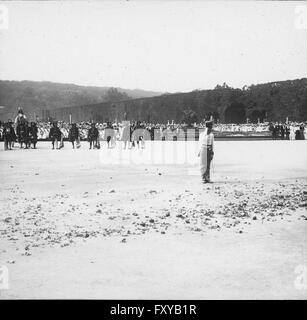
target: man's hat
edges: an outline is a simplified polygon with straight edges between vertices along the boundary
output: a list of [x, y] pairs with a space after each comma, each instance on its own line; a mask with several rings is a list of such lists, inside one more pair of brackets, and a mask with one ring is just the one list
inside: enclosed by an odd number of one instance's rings
[[212, 128], [213, 126], [213, 122], [211, 119], [210, 121], [206, 121], [205, 124], [206, 127], [208, 128]]

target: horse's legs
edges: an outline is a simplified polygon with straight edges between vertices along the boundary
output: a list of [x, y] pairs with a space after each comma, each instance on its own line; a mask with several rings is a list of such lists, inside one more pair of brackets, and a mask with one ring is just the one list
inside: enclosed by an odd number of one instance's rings
[[4, 139], [4, 150], [7, 150], [8, 148], [8, 141], [5, 137]]

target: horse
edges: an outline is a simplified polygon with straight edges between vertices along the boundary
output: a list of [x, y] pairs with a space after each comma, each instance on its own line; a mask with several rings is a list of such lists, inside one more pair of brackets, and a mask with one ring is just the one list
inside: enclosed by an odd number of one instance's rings
[[12, 150], [12, 145], [15, 140], [16, 140], [16, 136], [14, 130], [14, 129], [10, 121], [6, 123], [5, 122], [3, 129], [4, 148], [6, 150]]
[[20, 148], [23, 148], [23, 142], [25, 145], [25, 149], [27, 149], [30, 147], [30, 143], [29, 130], [28, 121], [25, 119], [20, 119], [22, 120], [18, 121], [17, 128], [17, 135], [18, 141], [20, 144]]

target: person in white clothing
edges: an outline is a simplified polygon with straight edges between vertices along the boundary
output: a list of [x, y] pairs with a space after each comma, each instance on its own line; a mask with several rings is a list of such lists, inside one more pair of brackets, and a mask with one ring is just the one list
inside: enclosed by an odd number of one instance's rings
[[204, 132], [200, 135], [199, 140], [199, 151], [198, 155], [200, 158], [200, 167], [201, 175], [203, 183], [209, 183], [211, 182], [210, 177], [210, 168], [211, 162], [213, 158], [214, 152], [213, 150], [214, 146], [214, 135], [212, 131], [213, 125], [213, 121], [207, 121], [206, 124], [206, 128]]

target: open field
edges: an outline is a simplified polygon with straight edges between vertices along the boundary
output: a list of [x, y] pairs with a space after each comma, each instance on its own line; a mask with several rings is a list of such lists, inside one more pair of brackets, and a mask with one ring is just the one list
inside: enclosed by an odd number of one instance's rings
[[166, 142], [147, 142], [145, 150], [119, 150], [119, 145], [114, 149], [89, 150], [85, 141], [80, 149], [73, 150], [68, 142], [63, 150], [51, 150], [51, 142], [38, 142], [38, 150], [21, 150], [3, 151], [3, 143], [0, 144], [0, 266], [9, 267], [9, 290], [0, 290], [0, 298], [128, 298], [225, 299], [271, 299], [307, 299], [307, 290], [295, 284], [297, 265], [307, 266], [307, 141], [216, 141], [212, 184], [203, 185], [198, 173], [197, 142]]

